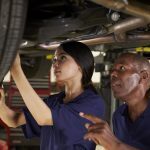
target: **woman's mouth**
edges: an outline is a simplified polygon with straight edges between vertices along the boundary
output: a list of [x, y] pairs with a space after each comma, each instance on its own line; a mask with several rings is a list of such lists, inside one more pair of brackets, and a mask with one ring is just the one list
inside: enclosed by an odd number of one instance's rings
[[55, 76], [56, 75], [61, 73], [61, 71], [57, 70], [58, 71], [54, 71]]

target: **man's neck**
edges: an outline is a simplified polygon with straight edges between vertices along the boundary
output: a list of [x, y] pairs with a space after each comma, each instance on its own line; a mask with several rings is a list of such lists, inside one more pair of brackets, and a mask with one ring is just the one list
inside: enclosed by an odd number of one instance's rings
[[140, 115], [144, 112], [148, 105], [148, 100], [144, 99], [142, 100], [141, 100], [134, 104], [128, 104], [128, 111], [130, 119], [134, 122]]

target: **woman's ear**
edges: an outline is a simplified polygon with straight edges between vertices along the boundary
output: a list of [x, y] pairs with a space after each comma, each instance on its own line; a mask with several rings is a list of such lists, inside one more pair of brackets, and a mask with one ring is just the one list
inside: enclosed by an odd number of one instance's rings
[[78, 66], [79, 71], [82, 73], [82, 70], [80, 66]]

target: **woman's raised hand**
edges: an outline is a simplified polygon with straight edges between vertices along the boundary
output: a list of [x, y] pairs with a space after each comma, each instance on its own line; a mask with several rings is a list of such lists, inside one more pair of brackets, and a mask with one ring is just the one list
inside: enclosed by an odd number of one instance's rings
[[0, 106], [4, 105], [5, 103], [5, 96], [4, 91], [1, 87], [0, 90]]
[[15, 76], [18, 75], [18, 71], [20, 71], [21, 67], [21, 63], [19, 54], [17, 54], [12, 66], [10, 70], [11, 74], [13, 75], [14, 73]]
[[17, 54], [12, 66], [13, 67], [17, 67], [19, 65], [20, 67], [21, 63], [19, 54]]

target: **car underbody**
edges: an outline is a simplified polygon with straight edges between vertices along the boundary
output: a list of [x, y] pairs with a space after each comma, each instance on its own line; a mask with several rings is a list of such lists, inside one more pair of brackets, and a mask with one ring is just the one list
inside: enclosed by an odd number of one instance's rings
[[[53, 54], [55, 49], [59, 44], [61, 42], [68, 40], [75, 40], [83, 42], [90, 46], [91, 50], [96, 51], [103, 52], [109, 55], [109, 58], [112, 62], [114, 58], [110, 56], [124, 51], [140, 51], [147, 57], [149, 57], [149, 50], [145, 52], [145, 48], [149, 49], [150, 41], [150, 2], [146, 0], [141, 1], [139, 0], [112, 0], [114, 1], [106, 0], [61, 0], [63, 1], [55, 0], [28, 0], [28, 4], [26, 0], [1, 0], [0, 16], [1, 20], [1, 48], [0, 55], [1, 59], [0, 66], [1, 73], [0, 80], [2, 81], [4, 76], [10, 68], [18, 50], [21, 55], [23, 67], [34, 67], [37, 62], [37, 58], [44, 56], [48, 54]], [[37, 68], [41, 68], [38, 65]]]

